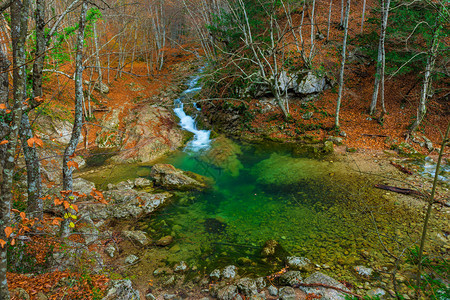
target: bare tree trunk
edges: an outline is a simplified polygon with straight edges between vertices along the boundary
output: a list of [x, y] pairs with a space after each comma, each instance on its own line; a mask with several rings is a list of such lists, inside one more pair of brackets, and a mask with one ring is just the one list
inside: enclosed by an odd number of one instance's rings
[[327, 35], [326, 40], [328, 43], [329, 39], [329, 35], [331, 20], [332, 4], [332, 0], [330, 0], [329, 9], [328, 19], [327, 26]]
[[366, 2], [366, 0], [363, 0], [362, 18], [361, 23], [361, 27], [360, 32], [363, 33], [364, 24], [365, 18]]
[[99, 55], [98, 38], [96, 22], [96, 20], [93, 24], [94, 41], [95, 51], [96, 64], [97, 68], [98, 78], [97, 77], [98, 86], [101, 93], [102, 90], [102, 71], [100, 59]]
[[[415, 121], [411, 127], [411, 132], [415, 131], [418, 127], [424, 118], [426, 113], [426, 104], [428, 97], [432, 79], [431, 77], [434, 67], [436, 60], [438, 49], [439, 44], [440, 32], [441, 31], [439, 17], [437, 17], [438, 19], [435, 26], [431, 43], [428, 53], [426, 67], [424, 77], [418, 109], [417, 113], [417, 117]], [[441, 6], [440, 16], [443, 10], [443, 6]]]
[[[12, 191], [13, 185], [13, 179], [15, 164], [15, 155], [22, 115], [22, 108], [26, 95], [26, 76], [25, 63], [26, 59], [25, 48], [25, 43], [27, 35], [28, 20], [29, 8], [30, 4], [28, 0], [21, 1], [19, 0], [13, 0], [10, 7], [12, 51], [13, 57], [13, 87], [14, 105], [12, 109], [12, 119], [9, 131], [9, 141], [6, 145], [4, 160], [1, 162], [3, 167], [1, 184], [0, 189], [0, 238], [6, 241], [4, 228], [10, 224], [10, 214], [11, 204], [13, 197]], [[0, 299], [10, 299], [6, 276], [7, 266], [7, 247], [0, 248]]]
[[[83, 122], [83, 77], [82, 79], [83, 71], [82, 59], [83, 53], [83, 46], [85, 33], [87, 5], [87, 1], [83, 1], [80, 14], [79, 27], [77, 38], [75, 81], [75, 115], [73, 128], [71, 138], [65, 150], [63, 158], [63, 190], [68, 191], [73, 191], [73, 180], [72, 176], [73, 168], [68, 165], [68, 163], [72, 158], [80, 139]], [[69, 219], [65, 219], [61, 225], [61, 234], [64, 238], [70, 234]], [[76, 214], [76, 212], [72, 210], [71, 214]], [[69, 201], [73, 203], [73, 200]]]
[[343, 25], [344, 19], [344, 0], [341, 0], [340, 16], [340, 21], [339, 25], [341, 28], [345, 25]]
[[385, 41], [387, 25], [390, 6], [390, 0], [383, 0], [381, 4], [382, 6], [382, 19], [381, 23], [379, 44], [378, 51], [377, 66], [377, 70], [375, 75], [374, 90], [372, 96], [372, 101], [369, 110], [369, 114], [372, 115], [375, 113], [378, 96], [379, 88], [381, 83], [381, 99], [382, 111], [380, 119], [381, 120], [386, 112], [385, 108], [384, 99], [384, 90], [385, 50]]
[[335, 127], [338, 128], [340, 127], [339, 122], [339, 116], [342, 97], [344, 82], [344, 74], [346, 55], [346, 51], [348, 32], [348, 26], [350, 7], [350, 0], [347, 0], [347, 2], [344, 23], [344, 37], [343, 44], [342, 57], [340, 73], [339, 82], [339, 90], [337, 104], [335, 120]]

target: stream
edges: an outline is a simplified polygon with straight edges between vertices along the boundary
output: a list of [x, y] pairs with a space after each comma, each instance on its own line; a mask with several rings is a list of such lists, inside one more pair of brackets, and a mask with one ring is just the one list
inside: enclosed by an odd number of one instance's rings
[[[349, 164], [333, 156], [314, 158], [298, 154], [292, 147], [285, 147], [278, 144], [262, 144], [256, 145], [233, 141], [223, 136], [210, 140], [210, 131], [198, 129], [194, 118], [184, 112], [185, 105], [197, 105], [187, 100], [202, 88], [197, 85], [201, 76], [197, 75], [189, 80], [188, 87], [174, 103], [174, 111], [180, 120], [180, 126], [195, 135], [183, 150], [174, 152], [159, 162], [171, 164], [180, 169], [197, 173], [212, 179], [214, 183], [211, 188], [201, 192], [173, 192], [174, 200], [149, 218], [139, 221], [136, 228], [146, 231], [154, 241], [170, 235], [174, 240], [170, 247], [158, 249], [166, 264], [172, 265], [184, 260], [190, 268], [204, 273], [233, 264], [240, 268], [239, 274], [266, 275], [278, 271], [285, 266], [284, 259], [288, 255], [308, 257], [321, 270], [338, 275], [341, 279], [351, 282], [361, 280], [353, 269], [360, 265], [376, 269], [387, 267], [391, 262], [379, 240], [388, 245], [389, 250], [398, 253], [415, 242], [419, 235], [421, 224], [412, 208], [395, 201], [393, 195], [373, 188], [371, 180], [349, 168]], [[150, 165], [125, 165], [120, 179], [116, 177], [115, 182], [140, 177], [149, 177]], [[282, 248], [276, 257], [268, 258], [261, 255], [261, 249], [268, 240], [276, 240]]]

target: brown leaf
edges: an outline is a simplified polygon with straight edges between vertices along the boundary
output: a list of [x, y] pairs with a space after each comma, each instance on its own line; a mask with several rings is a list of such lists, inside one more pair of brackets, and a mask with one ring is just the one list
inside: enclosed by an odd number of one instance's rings
[[0, 143], [0, 145], [3, 145], [9, 143], [9, 141], [7, 140], [2, 140]]

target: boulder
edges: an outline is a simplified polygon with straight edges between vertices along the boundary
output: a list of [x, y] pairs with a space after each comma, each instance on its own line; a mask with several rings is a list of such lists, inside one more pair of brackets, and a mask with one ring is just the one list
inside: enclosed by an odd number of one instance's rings
[[308, 72], [305, 77], [300, 78], [302, 77], [297, 76], [296, 81], [295, 79], [294, 92], [297, 94], [301, 94], [305, 95], [308, 94], [319, 93], [323, 91], [327, 88], [327, 84], [326, 77], [324, 76], [316, 75], [312, 72]]
[[235, 298], [238, 294], [238, 290], [236, 286], [234, 285], [229, 285], [220, 289], [217, 293], [217, 298], [221, 300], [234, 300]]
[[138, 257], [135, 255], [132, 254], [128, 256], [125, 259], [125, 263], [131, 265], [137, 262], [138, 260], [139, 262], [139, 257]]
[[281, 287], [279, 291], [279, 299], [282, 300], [295, 300], [297, 299], [295, 291], [292, 287]]
[[100, 93], [107, 94], [108, 94], [110, 90], [109, 91], [109, 86], [103, 82], [99, 83], [101, 82], [96, 82], [94, 85], [94, 89], [100, 92]]
[[100, 148], [112, 148], [121, 147], [123, 140], [123, 132], [119, 131], [120, 123], [120, 119], [119, 117], [122, 112], [123, 108], [114, 109], [110, 112], [104, 115], [100, 123], [101, 129], [97, 134], [95, 141], [96, 145]]
[[149, 241], [145, 232], [141, 231], [124, 231], [121, 233], [125, 236], [124, 237], [131, 239], [130, 240], [143, 246], [147, 245], [149, 242]]
[[302, 257], [291, 256], [286, 258], [286, 265], [289, 266], [290, 270], [295, 270], [306, 271], [310, 272], [314, 269], [314, 265], [312, 263], [308, 258]]
[[128, 278], [127, 280], [110, 280], [108, 286], [106, 293], [106, 296], [101, 299], [104, 300], [114, 300], [118, 299], [125, 300], [135, 300], [140, 299], [140, 295], [139, 291], [133, 288], [131, 282]]
[[282, 285], [291, 286], [295, 286], [299, 283], [302, 282], [303, 277], [302, 279], [301, 272], [299, 271], [288, 271], [280, 276], [279, 279], [279, 283]]
[[188, 266], [185, 261], [181, 261], [176, 265], [175, 266], [174, 271], [177, 272], [185, 272], [188, 268]]
[[274, 257], [276, 253], [281, 247], [277, 241], [275, 240], [270, 240], [266, 241], [261, 251], [261, 256], [266, 257]]
[[191, 172], [185, 172], [176, 168], [169, 164], [155, 164], [151, 170], [151, 175], [154, 179], [156, 184], [162, 187], [175, 190], [199, 190], [203, 189], [207, 187], [207, 180], [205, 177], [195, 174]]
[[73, 179], [73, 191], [84, 194], [89, 195], [95, 187], [95, 185], [94, 183], [89, 181], [82, 178], [77, 178]]
[[221, 271], [218, 269], [216, 269], [212, 271], [209, 276], [211, 279], [212, 280], [219, 280], [221, 276]]
[[120, 144], [120, 153], [116, 156], [112, 157], [112, 160], [119, 163], [142, 162], [149, 162], [159, 158], [168, 152], [177, 149], [183, 145], [183, 131], [179, 126], [171, 110], [157, 105], [149, 105], [144, 107], [140, 106], [129, 112], [127, 116], [123, 119], [123, 123], [127, 125], [124, 133], [122, 133], [124, 137]]
[[244, 295], [247, 296], [256, 295], [257, 293], [257, 287], [256, 282], [254, 279], [246, 278], [241, 278], [237, 283], [237, 287], [239, 291], [240, 292]]
[[155, 244], [158, 246], [164, 247], [170, 245], [173, 241], [173, 237], [169, 235], [170, 236], [165, 236], [156, 241]]
[[[301, 290], [308, 294], [313, 293], [317, 295], [322, 295], [321, 300], [344, 300], [346, 295], [345, 293], [332, 289], [321, 287], [306, 287], [298, 286]], [[336, 280], [320, 272], [316, 272], [303, 281], [305, 283], [310, 284], [314, 283], [318, 283], [335, 287], [345, 290], [349, 290], [343, 285]]]
[[126, 218], [136, 218], [150, 214], [167, 201], [172, 195], [168, 193], [164, 193], [152, 194], [144, 192], [139, 192], [132, 189], [120, 191], [118, 190], [104, 192], [103, 194], [105, 198], [109, 200], [109, 204], [93, 203], [80, 204], [80, 214], [89, 216], [93, 221], [104, 220], [111, 218], [125, 219]]
[[225, 279], [233, 279], [236, 275], [236, 267], [234, 265], [230, 265], [226, 267], [225, 267], [223, 271], [222, 272], [222, 277]]

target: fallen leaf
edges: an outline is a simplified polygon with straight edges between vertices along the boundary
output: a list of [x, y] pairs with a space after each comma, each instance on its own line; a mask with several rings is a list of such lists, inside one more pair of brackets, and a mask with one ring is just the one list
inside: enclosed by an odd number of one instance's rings
[[4, 231], [5, 231], [6, 237], [9, 238], [13, 231], [13, 228], [11, 227], [6, 227]]
[[9, 141], [7, 140], [2, 140], [0, 143], [0, 145], [3, 145], [9, 143]]

